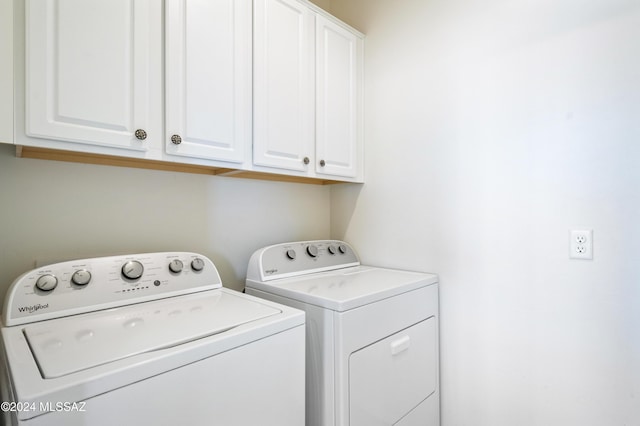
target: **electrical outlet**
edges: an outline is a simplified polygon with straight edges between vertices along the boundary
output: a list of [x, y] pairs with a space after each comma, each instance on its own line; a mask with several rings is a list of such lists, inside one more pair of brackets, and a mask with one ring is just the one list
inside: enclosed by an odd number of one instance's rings
[[570, 250], [569, 257], [572, 259], [593, 259], [593, 230], [570, 230]]

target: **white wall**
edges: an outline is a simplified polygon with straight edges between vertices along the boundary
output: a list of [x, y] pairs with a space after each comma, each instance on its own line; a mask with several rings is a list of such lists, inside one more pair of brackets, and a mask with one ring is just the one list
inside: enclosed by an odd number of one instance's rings
[[[455, 0], [331, 0], [332, 12], [366, 33], [366, 185], [332, 188], [331, 236], [352, 242], [367, 263], [440, 273], [441, 279], [441, 333], [442, 425], [448, 426], [567, 426], [640, 425], [640, 3], [636, 0], [536, 0], [471, 2]], [[568, 229], [594, 228], [595, 256], [593, 261], [568, 260]]]
[[16, 158], [13, 146], [0, 144], [0, 295], [4, 296], [6, 289], [18, 275], [34, 267], [34, 262], [46, 263], [88, 257], [158, 251], [195, 251], [210, 257], [218, 268], [225, 286], [239, 290], [243, 288], [247, 263], [253, 251], [263, 246], [288, 240], [326, 238], [329, 234], [329, 213], [330, 189], [326, 187], [113, 167]]

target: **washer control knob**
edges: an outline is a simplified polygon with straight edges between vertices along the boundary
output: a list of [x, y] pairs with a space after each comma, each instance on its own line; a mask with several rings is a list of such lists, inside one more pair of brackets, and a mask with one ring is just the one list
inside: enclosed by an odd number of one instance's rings
[[126, 262], [122, 267], [122, 275], [126, 278], [133, 280], [139, 279], [143, 274], [144, 268], [141, 262], [135, 260], [131, 260]]
[[318, 249], [317, 247], [313, 245], [309, 245], [306, 250], [308, 255], [313, 258], [317, 257], [318, 253]]
[[194, 258], [191, 263], [191, 267], [194, 271], [198, 272], [203, 270], [205, 265], [205, 263], [203, 259], [199, 258]]
[[296, 258], [296, 251], [292, 249], [288, 249], [286, 252], [286, 255], [288, 259], [293, 260]]
[[338, 254], [337, 253], [337, 248], [335, 246], [331, 245], [328, 248], [328, 252], [332, 255]]
[[83, 269], [81, 270], [76, 270], [73, 274], [71, 278], [72, 283], [81, 286], [87, 285], [90, 282], [91, 278], [91, 273], [88, 271]]
[[341, 244], [338, 246], [338, 250], [339, 250], [341, 254], [345, 254], [347, 251], [347, 246], [343, 244]]
[[57, 278], [51, 274], [41, 275], [37, 280], [35, 284], [37, 288], [43, 291], [51, 291], [57, 286], [58, 282]]
[[169, 270], [174, 273], [180, 273], [183, 269], [184, 264], [181, 260], [177, 259], [173, 259], [169, 264]]

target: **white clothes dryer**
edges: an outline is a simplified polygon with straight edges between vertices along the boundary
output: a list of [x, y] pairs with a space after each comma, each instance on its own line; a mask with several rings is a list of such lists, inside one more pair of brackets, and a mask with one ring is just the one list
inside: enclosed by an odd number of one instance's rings
[[19, 277], [10, 287], [5, 300], [2, 333], [2, 400], [6, 424], [39, 426], [108, 425], [246, 425], [299, 426], [304, 423], [304, 312], [223, 288], [218, 272], [210, 259], [195, 253], [175, 252], [143, 254], [77, 260], [41, 267]]
[[255, 252], [249, 262], [246, 284], [246, 293], [306, 311], [307, 426], [376, 426], [381, 425], [418, 426], [439, 426], [438, 276], [431, 274], [395, 270], [361, 265], [356, 253], [346, 242], [332, 240], [285, 243], [266, 247]]

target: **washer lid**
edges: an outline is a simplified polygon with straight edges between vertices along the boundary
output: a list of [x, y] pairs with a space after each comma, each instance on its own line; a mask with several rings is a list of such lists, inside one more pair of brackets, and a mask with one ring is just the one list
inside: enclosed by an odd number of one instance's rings
[[248, 287], [279, 295], [303, 302], [319, 306], [336, 311], [345, 311], [428, 285], [436, 283], [438, 275], [365, 266], [358, 266], [338, 270], [265, 282], [247, 280]]
[[59, 377], [139, 354], [169, 348], [226, 331], [243, 324], [281, 313], [278, 309], [219, 290], [213, 290], [179, 297], [43, 322], [25, 327], [24, 333], [44, 379]]

